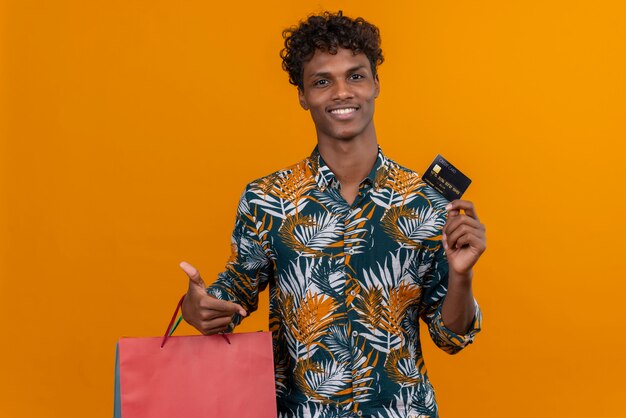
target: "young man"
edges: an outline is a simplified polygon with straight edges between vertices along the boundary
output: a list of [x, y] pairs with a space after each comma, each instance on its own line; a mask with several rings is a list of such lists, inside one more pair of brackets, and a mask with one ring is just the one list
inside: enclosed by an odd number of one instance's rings
[[485, 249], [485, 231], [470, 201], [448, 202], [422, 181], [419, 175], [389, 160], [378, 147], [373, 119], [375, 100], [381, 90], [376, 68], [383, 60], [378, 29], [362, 19], [351, 19], [339, 13], [315, 16], [284, 32], [283, 66], [298, 89], [299, 104], [311, 114], [319, 141], [311, 156], [290, 167], [250, 183], [240, 199], [233, 237], [233, 253], [226, 270], [208, 290], [196, 269], [184, 262], [180, 265], [191, 278], [183, 307], [184, 318], [204, 334], [228, 331], [257, 306], [259, 292], [270, 286], [270, 328], [273, 334], [278, 411], [281, 417], [373, 416], [378, 417], [437, 417], [437, 407], [421, 354], [418, 319], [424, 320], [436, 345], [453, 354], [469, 344], [480, 329], [480, 312], [472, 294], [472, 268]]

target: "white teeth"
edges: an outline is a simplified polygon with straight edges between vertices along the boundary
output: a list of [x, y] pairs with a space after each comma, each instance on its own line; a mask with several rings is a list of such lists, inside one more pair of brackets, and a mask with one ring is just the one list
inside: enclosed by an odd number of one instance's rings
[[356, 108], [346, 108], [342, 109], [335, 109], [330, 112], [334, 114], [339, 114], [343, 115], [344, 114], [348, 114], [353, 112], [356, 111]]

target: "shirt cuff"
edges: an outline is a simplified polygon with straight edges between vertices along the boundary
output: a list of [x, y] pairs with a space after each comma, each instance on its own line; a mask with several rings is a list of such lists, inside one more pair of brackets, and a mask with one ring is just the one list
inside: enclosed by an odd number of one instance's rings
[[439, 338], [443, 345], [453, 348], [454, 353], [473, 342], [476, 334], [481, 330], [482, 316], [481, 312], [476, 300], [474, 300], [475, 314], [468, 332], [464, 334], [459, 334], [446, 327], [443, 321], [442, 312], [443, 303], [439, 306], [431, 323], [431, 329]]

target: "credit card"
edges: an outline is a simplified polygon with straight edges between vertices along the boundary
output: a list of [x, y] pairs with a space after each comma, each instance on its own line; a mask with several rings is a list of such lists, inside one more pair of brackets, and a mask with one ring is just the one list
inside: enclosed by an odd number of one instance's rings
[[449, 201], [460, 199], [470, 184], [471, 180], [439, 154], [437, 156], [421, 178]]

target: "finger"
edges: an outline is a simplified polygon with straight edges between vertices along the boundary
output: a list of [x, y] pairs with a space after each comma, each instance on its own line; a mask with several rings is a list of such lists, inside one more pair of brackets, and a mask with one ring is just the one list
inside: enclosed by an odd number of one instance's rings
[[465, 215], [460, 215], [456, 217], [448, 219], [444, 227], [444, 232], [449, 235], [456, 229], [462, 225], [468, 225], [475, 228], [484, 230], [484, 226], [478, 220]]
[[201, 319], [203, 323], [207, 323], [213, 321], [220, 320], [224, 318], [232, 319], [234, 314], [229, 313], [215, 310], [211, 309], [203, 309], [200, 314]]
[[459, 227], [461, 225], [465, 224], [470, 225], [477, 228], [482, 228], [483, 226], [478, 219], [472, 218], [466, 215], [459, 215], [452, 218], [448, 218], [444, 227], [449, 231]]
[[480, 229], [476, 228], [466, 225], [462, 225], [450, 234], [447, 234], [447, 242], [451, 248], [459, 248], [465, 244], [465, 240], [460, 241], [462, 237], [473, 236], [480, 240], [485, 240], [485, 236], [484, 232]]
[[214, 320], [208, 321], [202, 321], [202, 332], [206, 335], [208, 335], [227, 330], [232, 322], [232, 317], [222, 317]]
[[448, 219], [458, 216], [460, 214], [460, 210], [453, 209], [448, 211]]
[[459, 249], [464, 247], [469, 248], [473, 248], [478, 255], [482, 254], [486, 248], [486, 243], [484, 239], [476, 235], [469, 234], [461, 236], [457, 241], [457, 245]]
[[451, 202], [446, 206], [446, 210], [451, 211], [457, 211], [464, 210], [465, 214], [475, 219], [479, 219], [473, 203], [471, 201], [461, 200], [458, 199]]
[[473, 240], [467, 240], [472, 237], [476, 237], [478, 239], [483, 239], [484, 233], [480, 230], [471, 226], [467, 225], [462, 225], [450, 233], [446, 233], [447, 242], [448, 246], [453, 249], [461, 247]]
[[[228, 301], [221, 300], [213, 297], [209, 297], [204, 299], [201, 305], [202, 308], [207, 309], [215, 310], [231, 314], [231, 315], [237, 313], [244, 317], [247, 316], [247, 312], [238, 304]], [[188, 263], [186, 262], [181, 262], [180, 265], [181, 269], [188, 275], [190, 282], [190, 288], [192, 284], [202, 289], [203, 292], [206, 292], [206, 286], [197, 269]]]
[[448, 239], [447, 241], [447, 236], [444, 232], [442, 235], [442, 243], [445, 251], [447, 252], [449, 250]]
[[203, 309], [215, 311], [218, 315], [222, 315], [226, 314], [229, 315], [238, 314], [244, 317], [247, 316], [247, 312], [240, 305], [236, 303], [215, 298], [211, 296], [212, 297], [207, 298], [201, 302], [201, 306]]
[[182, 270], [186, 273], [190, 281], [190, 286], [192, 283], [196, 286], [201, 287], [205, 290], [206, 286], [197, 269], [187, 262], [183, 261], [179, 265]]

